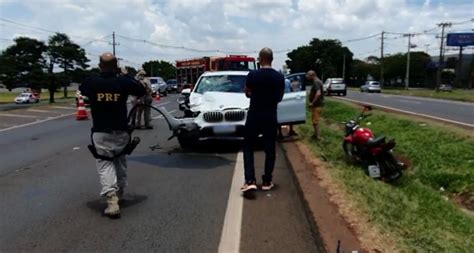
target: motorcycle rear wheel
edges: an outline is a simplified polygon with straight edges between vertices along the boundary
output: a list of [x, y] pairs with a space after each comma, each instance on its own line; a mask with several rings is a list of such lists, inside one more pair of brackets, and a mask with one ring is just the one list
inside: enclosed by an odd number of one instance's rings
[[402, 176], [402, 167], [395, 157], [393, 155], [391, 152], [387, 152], [382, 155], [380, 160], [379, 161], [380, 166], [381, 166], [384, 173], [383, 174], [385, 175], [383, 175], [387, 182], [392, 182], [398, 179]]

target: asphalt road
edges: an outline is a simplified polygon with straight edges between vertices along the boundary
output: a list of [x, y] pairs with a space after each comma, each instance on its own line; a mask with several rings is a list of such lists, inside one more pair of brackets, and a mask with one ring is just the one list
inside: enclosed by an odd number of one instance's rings
[[[51, 110], [51, 116], [45, 112], [43, 118], [18, 117], [15, 123], [15, 115], [30, 115], [27, 109], [13, 110], [10, 116], [0, 117], [0, 121], [9, 118], [9, 126], [0, 131], [0, 252], [21, 251], [50, 252], [66, 251], [83, 252], [110, 252], [114, 251], [131, 252], [216, 252], [220, 249], [236, 247], [242, 252], [321, 252], [320, 239], [311, 228], [294, 181], [282, 152], [278, 150], [275, 180], [278, 185], [277, 189], [268, 193], [257, 192], [255, 199], [242, 199], [236, 187], [230, 186], [237, 181], [239, 187], [243, 171], [239, 144], [209, 143], [192, 152], [182, 152], [176, 140], [167, 141], [170, 133], [163, 119], [154, 114], [154, 130], [140, 130], [133, 133], [143, 139], [137, 150], [129, 157], [129, 183], [122, 208], [122, 217], [115, 221], [101, 215], [106, 204], [99, 198], [99, 184], [94, 161], [88, 151], [90, 121], [76, 121], [72, 115], [62, 112], [60, 108], [42, 108], [43, 112]], [[171, 111], [177, 110], [176, 97], [166, 97], [159, 102]], [[262, 153], [258, 152], [257, 161], [262, 164]], [[158, 144], [161, 148], [154, 150], [149, 148]]]
[[469, 103], [445, 100], [437, 99], [424, 98], [408, 96], [391, 95], [387, 94], [362, 93], [348, 90], [347, 97], [337, 97], [341, 99], [348, 99], [355, 102], [368, 103], [385, 107], [387, 107], [401, 111], [409, 112], [439, 120], [457, 124], [470, 127], [474, 127], [474, 103]]

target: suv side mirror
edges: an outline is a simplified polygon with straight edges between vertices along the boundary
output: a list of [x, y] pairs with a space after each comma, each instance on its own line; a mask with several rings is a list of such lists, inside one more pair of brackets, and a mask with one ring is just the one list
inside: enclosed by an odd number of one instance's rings
[[187, 88], [189, 89], [184, 89], [181, 91], [181, 95], [186, 96], [190, 96], [191, 90], [192, 89]]

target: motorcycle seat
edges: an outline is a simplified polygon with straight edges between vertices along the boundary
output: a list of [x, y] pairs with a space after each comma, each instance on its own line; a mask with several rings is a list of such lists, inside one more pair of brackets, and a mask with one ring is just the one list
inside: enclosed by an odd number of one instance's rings
[[368, 140], [366, 144], [368, 147], [372, 147], [385, 143], [386, 137], [383, 135], [382, 135], [374, 139], [372, 139], [372, 138]]

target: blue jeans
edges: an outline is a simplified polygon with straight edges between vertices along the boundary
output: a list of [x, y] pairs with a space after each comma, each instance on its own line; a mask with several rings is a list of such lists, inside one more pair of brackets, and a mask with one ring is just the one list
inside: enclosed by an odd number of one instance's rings
[[243, 153], [244, 157], [245, 179], [246, 182], [251, 181], [256, 181], [255, 175], [254, 158], [254, 152], [259, 135], [262, 134], [264, 144], [265, 160], [265, 172], [261, 179], [265, 182], [272, 182], [272, 175], [275, 164], [276, 154], [277, 122], [277, 117], [276, 112], [253, 112], [249, 111], [245, 127], [244, 142]]

